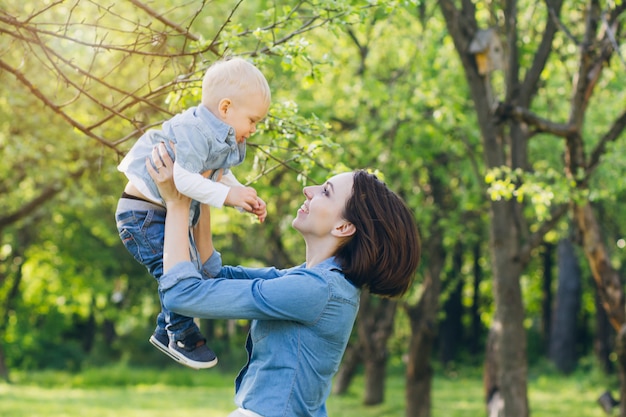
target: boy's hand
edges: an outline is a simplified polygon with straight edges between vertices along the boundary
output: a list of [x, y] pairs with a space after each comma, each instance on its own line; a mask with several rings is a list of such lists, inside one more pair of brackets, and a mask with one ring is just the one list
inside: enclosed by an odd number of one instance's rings
[[257, 216], [260, 222], [263, 223], [266, 218], [267, 214], [267, 211], [266, 204], [261, 198], [257, 197], [258, 206], [257, 208], [252, 210], [251, 213]]
[[259, 208], [259, 200], [255, 189], [251, 187], [240, 187], [236, 186], [230, 188], [225, 200], [225, 204], [230, 206], [239, 207], [248, 212], [252, 213]]

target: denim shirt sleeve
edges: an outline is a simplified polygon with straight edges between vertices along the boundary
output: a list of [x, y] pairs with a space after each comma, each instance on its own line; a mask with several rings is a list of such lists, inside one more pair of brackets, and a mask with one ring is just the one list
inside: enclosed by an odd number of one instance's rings
[[210, 278], [218, 277], [218, 278], [241, 279], [250, 279], [254, 278], [269, 279], [275, 278], [283, 275], [289, 271], [288, 269], [284, 270], [280, 270], [274, 267], [254, 268], [239, 266], [235, 267], [231, 266], [226, 266], [222, 267], [222, 262], [221, 253], [215, 251], [202, 266], [201, 272], [205, 277]]
[[254, 268], [239, 266], [234, 267], [232, 266], [224, 266], [221, 270], [218, 276], [220, 277], [232, 279], [271, 279], [283, 276], [289, 272], [289, 269], [284, 270], [280, 270], [274, 267]]
[[[293, 268], [283, 275], [272, 279], [255, 278], [243, 279], [229, 279], [225, 278], [203, 279], [190, 261], [174, 265], [159, 281], [159, 288], [163, 293], [163, 302], [166, 308], [177, 313], [198, 318], [214, 318], [274, 320], [290, 320], [305, 323], [312, 323], [316, 321], [329, 301], [330, 287], [323, 274], [333, 272], [300, 268]], [[255, 269], [248, 269], [249, 273]]]

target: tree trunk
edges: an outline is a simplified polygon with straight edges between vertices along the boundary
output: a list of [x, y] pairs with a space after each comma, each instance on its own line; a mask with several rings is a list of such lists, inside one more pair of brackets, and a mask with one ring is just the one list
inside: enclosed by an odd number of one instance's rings
[[369, 292], [364, 290], [361, 295], [359, 313], [357, 320], [358, 337], [365, 371], [365, 383], [364, 404], [369, 405], [381, 404], [384, 400], [385, 375], [388, 356], [387, 343], [393, 331], [394, 320], [397, 304], [394, 300], [372, 296]]
[[0, 378], [6, 382], [9, 383], [11, 382], [10, 379], [8, 367], [7, 368], [4, 353], [4, 351], [2, 347], [2, 344], [0, 344]]
[[[526, 332], [523, 325], [524, 311], [520, 282], [521, 274], [528, 261], [529, 246], [539, 244], [536, 240], [530, 245], [524, 240], [529, 232], [523, 216], [520, 204], [513, 200], [509, 201], [490, 201], [490, 250], [494, 284], [494, 299], [496, 307], [492, 329], [497, 355], [498, 382], [499, 392], [504, 403], [504, 414], [508, 417], [528, 417]], [[457, 7], [458, 2], [442, 0], [438, 3], [445, 19], [447, 27], [463, 66], [481, 133], [485, 170], [507, 166], [513, 169], [527, 169], [527, 146], [528, 132], [514, 122], [506, 124], [507, 129], [496, 120], [492, 111], [494, 100], [489, 83], [489, 77], [479, 74], [473, 55], [469, 52], [471, 42], [479, 29], [473, 2], [461, 2], [462, 10]], [[504, 23], [507, 31], [509, 72], [505, 72], [507, 94], [531, 94], [536, 91], [535, 86], [530, 86], [525, 90], [519, 83], [516, 44], [515, 10], [506, 9]], [[519, 105], [530, 98], [505, 97]]]
[[359, 344], [357, 340], [356, 342], [349, 344], [343, 357], [341, 365], [337, 373], [333, 387], [333, 393], [337, 395], [342, 395], [347, 392], [359, 366], [362, 362]]
[[500, 390], [498, 379], [498, 357], [496, 341], [496, 334], [493, 327], [489, 331], [486, 345], [485, 356], [485, 362], [483, 372], [483, 382], [487, 417], [500, 417], [504, 411], [504, 406]]
[[[201, 332], [207, 339], [207, 344], [210, 344], [210, 341], [218, 339], [216, 332], [216, 321], [207, 319], [194, 319], [199, 328]], [[220, 324], [224, 326], [227, 324], [223, 320]], [[224, 335], [227, 332], [223, 332]]]
[[469, 342], [470, 353], [474, 356], [479, 355], [480, 344], [480, 340], [482, 340], [483, 330], [483, 326], [480, 314], [480, 284], [482, 280], [483, 270], [480, 262], [481, 252], [480, 244], [476, 243], [473, 248], [473, 289], [472, 304], [470, 309], [471, 327], [471, 334]]
[[624, 292], [621, 279], [616, 270], [612, 267], [607, 249], [603, 241], [599, 225], [591, 206], [588, 202], [587, 204], [576, 206], [575, 211], [576, 220], [583, 237], [583, 248], [591, 269], [603, 305], [610, 321], [614, 329], [619, 332], [626, 321], [626, 317], [624, 296]]
[[605, 373], [608, 374], [612, 373], [614, 369], [614, 364], [610, 359], [610, 355], [613, 350], [612, 338], [615, 333], [612, 328], [597, 291], [596, 289], [594, 296], [596, 310], [595, 319], [595, 327], [593, 347], [594, 354], [598, 362]]
[[[18, 231], [18, 240], [13, 249], [13, 261], [10, 267], [4, 270], [0, 276], [0, 288], [5, 298], [0, 300], [0, 377], [9, 383], [10, 379], [10, 371], [7, 365], [4, 351], [2, 345], [8, 325], [10, 315], [16, 308], [17, 301], [20, 297], [20, 287], [23, 277], [23, 269], [26, 259], [25, 254], [27, 249], [36, 238], [36, 234], [38, 221], [38, 217], [35, 217], [31, 224], [23, 228]], [[0, 237], [2, 230], [0, 227]], [[6, 282], [11, 278], [11, 282]]]
[[576, 354], [577, 324], [580, 311], [581, 299], [581, 272], [572, 242], [568, 239], [562, 239], [558, 245], [558, 285], [556, 301], [554, 312], [549, 354], [550, 358], [561, 372], [570, 373], [575, 369], [577, 359]]
[[386, 374], [386, 369], [387, 357], [379, 357], [364, 361], [365, 381], [365, 387], [363, 403], [365, 405], [374, 405], [381, 404], [384, 400], [384, 393]]
[[602, 238], [600, 228], [590, 203], [574, 206], [574, 213], [577, 224], [582, 236], [584, 252], [590, 266], [603, 307], [612, 326], [619, 333], [616, 341], [618, 362], [618, 371], [620, 382], [620, 417], [626, 417], [626, 348], [624, 344], [624, 329], [626, 325], [625, 297], [622, 281], [618, 273], [612, 266], [608, 252]]
[[406, 373], [406, 390], [405, 394], [406, 406], [405, 417], [431, 417], [431, 397], [433, 370], [431, 364], [431, 353], [436, 334], [436, 319], [440, 286], [438, 277], [443, 265], [443, 257], [438, 260], [436, 255], [427, 251], [433, 256], [429, 260], [429, 267], [424, 279], [422, 296], [416, 306], [405, 306], [411, 325], [411, 337], [409, 345]]
[[117, 334], [115, 326], [115, 322], [111, 319], [105, 318], [102, 324], [102, 329], [103, 339], [106, 346], [111, 347], [117, 338]]
[[626, 416], [626, 403], [624, 400], [626, 397], [626, 325], [619, 330], [617, 335], [616, 344], [617, 363], [619, 372], [620, 384], [620, 417]]
[[549, 353], [550, 341], [551, 340], [550, 336], [552, 332], [552, 322], [553, 296], [552, 292], [553, 272], [553, 267], [554, 245], [549, 243], [545, 243], [543, 253], [543, 271], [542, 294], [542, 313], [541, 326], [543, 347], [545, 352]]
[[453, 258], [453, 263], [447, 281], [450, 287], [447, 291], [448, 295], [443, 307], [445, 316], [439, 325], [438, 337], [439, 343], [439, 356], [441, 361], [444, 365], [455, 359], [457, 352], [457, 348], [463, 344], [463, 327], [462, 323], [463, 309], [462, 301], [463, 287], [463, 279], [459, 272], [462, 268], [463, 245], [459, 243], [455, 246]]
[[529, 413], [527, 390], [527, 346], [526, 333], [523, 323], [525, 314], [523, 305], [520, 281], [523, 266], [520, 259], [520, 250], [518, 242], [518, 232], [515, 226], [515, 202], [495, 201], [491, 203], [491, 248], [494, 277], [494, 297], [496, 308], [495, 315], [491, 331], [494, 332], [494, 338], [498, 374], [497, 379], [498, 390], [504, 404], [504, 415], [508, 417], [528, 417]]
[[[431, 417], [431, 399], [433, 371], [431, 364], [431, 355], [438, 328], [438, 320], [439, 300], [441, 289], [441, 276], [446, 260], [446, 253], [444, 245], [444, 234], [441, 221], [443, 216], [454, 202], [447, 194], [448, 190], [447, 183], [436, 175], [432, 175], [430, 179], [431, 196], [437, 208], [424, 241], [423, 253], [428, 254], [428, 261], [424, 270], [424, 280], [422, 284], [422, 292], [419, 302], [414, 306], [404, 304], [410, 321], [411, 333], [407, 361], [405, 398], [406, 402], [406, 417]], [[444, 169], [450, 162], [447, 154], [443, 153], [436, 156], [435, 161], [438, 167]]]

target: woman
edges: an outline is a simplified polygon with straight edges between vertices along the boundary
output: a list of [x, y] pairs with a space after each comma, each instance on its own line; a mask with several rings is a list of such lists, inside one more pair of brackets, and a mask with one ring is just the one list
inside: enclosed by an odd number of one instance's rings
[[419, 261], [420, 240], [413, 216], [402, 200], [373, 175], [360, 171], [333, 176], [324, 185], [304, 187], [305, 200], [291, 225], [303, 236], [306, 246], [306, 262], [299, 266], [283, 270], [270, 268], [221, 267], [221, 257], [213, 248], [207, 209], [201, 216], [196, 231], [196, 244], [206, 271], [216, 279], [204, 279], [190, 260], [188, 240], [188, 217], [190, 200], [177, 192], [171, 179], [172, 162], [164, 148], [153, 151], [153, 160], [164, 163], [155, 171], [148, 160], [148, 168], [166, 202], [167, 209], [164, 249], [164, 273], [158, 283], [167, 310], [193, 317], [243, 319], [253, 320], [247, 342], [248, 362], [237, 376], [235, 402], [239, 408], [229, 416], [327, 416], [325, 403], [331, 388], [331, 381], [342, 359], [358, 310], [360, 289], [367, 288], [371, 293], [391, 297], [401, 296], [411, 287]]

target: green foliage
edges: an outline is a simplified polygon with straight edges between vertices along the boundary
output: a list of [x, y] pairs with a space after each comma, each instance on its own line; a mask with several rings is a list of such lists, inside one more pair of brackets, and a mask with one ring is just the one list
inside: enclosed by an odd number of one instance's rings
[[489, 186], [488, 190], [491, 200], [509, 200], [514, 199], [520, 203], [527, 202], [533, 212], [533, 217], [537, 221], [544, 221], [550, 217], [550, 206], [566, 203], [575, 198], [578, 192], [576, 185], [566, 178], [563, 174], [550, 166], [546, 161], [538, 161], [535, 166], [536, 170], [530, 172], [520, 169], [512, 170], [506, 166], [490, 169], [485, 178], [485, 182]]
[[[60, 368], [77, 369], [86, 364], [167, 364], [147, 342], [159, 307], [154, 280], [128, 254], [117, 237], [112, 213], [125, 182], [115, 167], [136, 136], [133, 129], [159, 125], [166, 117], [198, 102], [203, 71], [222, 54], [243, 55], [253, 60], [268, 78], [274, 99], [269, 114], [249, 144], [247, 161], [234, 171], [239, 179], [254, 186], [268, 205], [269, 219], [263, 225], [230, 209], [213, 210], [215, 243], [227, 264], [290, 266], [304, 261], [303, 242], [290, 224], [303, 199], [301, 186], [323, 182], [328, 175], [359, 168], [372, 170], [402, 196], [415, 213], [425, 244], [436, 226], [442, 229], [447, 254], [461, 241], [466, 249], [459, 272], [447, 258], [442, 303], [453, 283], [463, 282], [463, 307], [471, 308], [474, 296], [471, 248], [478, 244], [484, 276], [479, 288], [479, 314], [485, 327], [491, 323], [494, 308], [487, 232], [488, 198], [515, 199], [525, 204], [527, 219], [535, 227], [549, 216], [549, 208], [579, 197], [570, 179], [563, 177], [563, 144], [557, 139], [539, 134], [528, 144], [532, 171], [513, 171], [504, 167], [485, 172], [479, 131], [462, 68], [444, 22], [433, 6], [414, 1], [316, 0], [302, 3], [266, 1], [213, 2], [196, 15], [197, 4], [168, 1], [151, 5], [200, 38], [196, 40], [172, 32], [160, 21], [126, 3], [112, 4], [109, 15], [95, 2], [81, 1], [52, 8], [32, 20], [37, 24], [71, 21], [66, 36], [132, 47], [135, 39], [142, 58], [114, 48], [94, 48], [59, 37], [54, 42], [71, 52], [72, 62], [54, 59], [67, 78], [54, 77], [55, 69], [36, 46], [30, 51], [13, 38], [3, 37], [1, 59], [31, 77], [38, 90], [59, 100], [59, 109], [52, 110], [15, 81], [14, 73], [0, 72], [7, 93], [0, 97], [0, 214], [19, 213], [48, 186], [56, 194], [3, 230], [0, 245], [0, 317], [0, 344], [12, 369]], [[614, 265], [624, 270], [624, 216], [620, 216], [626, 177], [624, 140], [612, 143], [584, 195], [600, 206]], [[532, 111], [567, 121], [569, 88], [578, 52], [560, 32]], [[624, 103], [623, 66], [616, 60], [607, 64], [607, 73], [585, 120], [585, 139], [590, 149], [621, 109], [606, 103]], [[436, 380], [448, 395], [436, 390], [435, 415], [469, 415], [483, 412], [482, 390], [473, 381], [447, 375]], [[140, 378], [178, 385], [210, 383], [178, 376], [129, 373], [112, 368], [109, 375], [85, 373], [67, 385], [96, 387], [100, 377], [117, 386], [141, 385]], [[532, 262], [522, 280], [529, 333], [538, 334], [543, 271], [537, 260]], [[393, 399], [374, 411], [358, 409], [359, 395], [352, 391], [343, 403], [331, 398], [338, 415], [398, 415], [402, 401], [398, 379], [391, 381]], [[519, 6], [525, 33], [520, 52], [524, 67], [530, 63], [543, 17], [525, 3]], [[394, 365], [400, 366], [411, 330], [405, 314], [399, 314], [390, 348]], [[113, 144], [113, 150], [71, 128], [59, 112], [60, 108]], [[40, 2], [7, 1], [2, 11], [21, 17], [42, 7]], [[498, 4], [476, 3], [481, 25], [497, 24]], [[558, 380], [577, 394], [571, 416], [583, 408], [578, 397], [588, 399], [590, 389]], [[589, 281], [582, 300], [587, 321], [595, 309]], [[565, 221], [547, 238], [554, 243], [569, 230]], [[582, 22], [576, 1], [565, 13], [574, 22]], [[216, 342], [221, 352], [242, 344], [236, 339]], [[89, 68], [105, 85], [84, 77], [75, 67]], [[494, 78], [496, 97], [504, 97], [503, 79]], [[421, 293], [419, 281], [407, 302], [416, 303]], [[108, 325], [116, 330], [111, 340], [104, 335]], [[430, 263], [430, 252], [423, 253], [423, 269]], [[131, 403], [134, 392], [123, 395], [122, 402]], [[97, 331], [90, 344], [85, 329]], [[242, 359], [233, 352], [232, 368]], [[147, 97], [135, 102], [129, 92]], [[454, 402], [456, 411], [439, 407]], [[160, 388], [151, 394], [165, 397]], [[111, 107], [122, 116], [111, 117]]]

